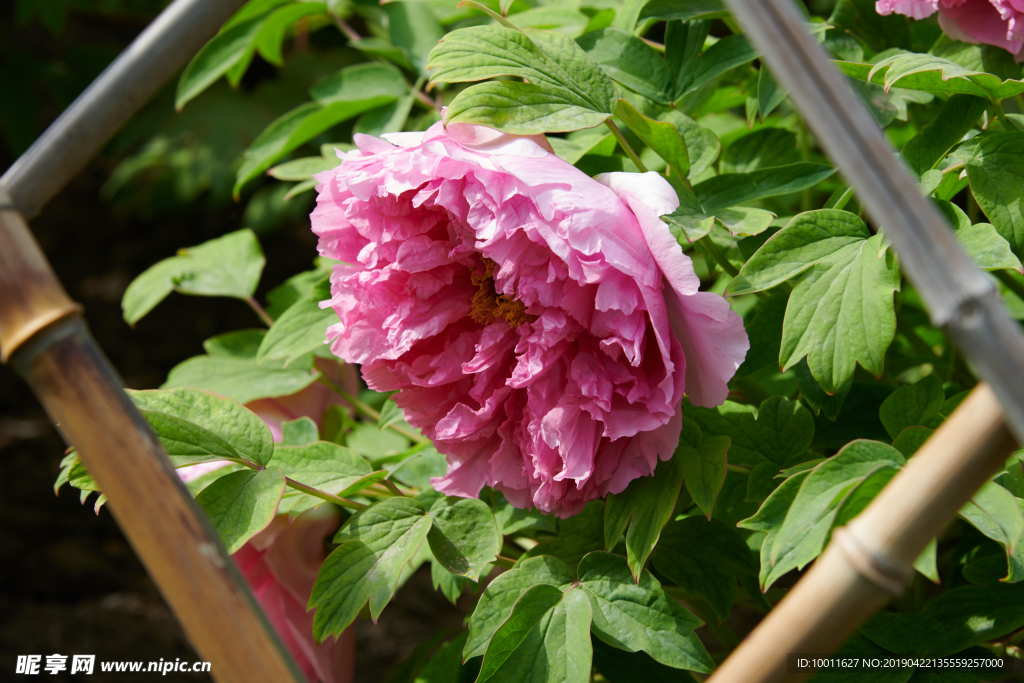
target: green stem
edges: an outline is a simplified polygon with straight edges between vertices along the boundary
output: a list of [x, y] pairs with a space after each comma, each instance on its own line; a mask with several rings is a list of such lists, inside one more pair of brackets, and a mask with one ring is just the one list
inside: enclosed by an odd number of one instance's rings
[[735, 472], [741, 474], [749, 474], [752, 472], [752, 468], [747, 467], [738, 465], [727, 464], [727, 470]]
[[358, 510], [364, 509], [366, 505], [347, 499], [339, 497], [303, 484], [286, 477], [285, 482], [290, 487], [321, 499], [349, 509]]
[[943, 360], [924, 339], [919, 336], [912, 326], [898, 319], [897, 322], [897, 329], [911, 344], [915, 349], [924, 354], [932, 357], [939, 361]]
[[996, 270], [991, 273], [1018, 297], [1024, 302], [1024, 283], [1022, 283], [1018, 280], [1007, 270]]
[[[802, 162], [810, 162], [810, 135], [805, 125], [799, 126], [799, 134], [798, 141]], [[812, 197], [810, 188], [805, 188], [801, 194], [801, 209], [803, 213], [812, 210]]]
[[647, 169], [630, 145], [619, 128], [615, 124], [609, 117], [605, 122], [620, 146], [641, 173], [646, 173]]
[[266, 312], [254, 297], [250, 296], [245, 301], [264, 323], [269, 327], [273, 326], [274, 320]]
[[385, 486], [397, 496], [401, 497], [405, 497], [407, 495], [397, 487], [393, 482], [388, 479], [384, 479], [383, 482]]
[[724, 271], [733, 277], [737, 276], [739, 272], [737, 268], [729, 262], [725, 255], [711, 239], [708, 235], [699, 239], [698, 242]]
[[993, 101], [992, 108], [997, 118], [1005, 131], [1019, 131], [1018, 127], [1006, 117], [1004, 110], [1000, 102]]
[[[327, 386], [338, 394], [343, 398], [358, 412], [374, 421], [380, 422], [380, 413], [376, 410], [332, 381], [321, 375], [318, 381]], [[387, 427], [418, 444], [428, 444], [431, 442], [427, 438], [410, 431], [396, 424], [392, 424]]]

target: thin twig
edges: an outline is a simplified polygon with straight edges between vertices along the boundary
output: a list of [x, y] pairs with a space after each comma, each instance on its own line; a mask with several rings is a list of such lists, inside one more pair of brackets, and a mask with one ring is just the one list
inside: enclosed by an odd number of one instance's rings
[[393, 482], [388, 479], [382, 479], [385, 486], [397, 496], [401, 497], [405, 497], [407, 495], [397, 487]]
[[725, 255], [711, 239], [708, 235], [698, 239], [698, 244], [700, 244], [723, 270], [731, 276], [736, 277], [740, 271], [734, 265], [730, 263]]
[[332, 15], [333, 20], [343, 34], [351, 41], [357, 42], [361, 40], [361, 36], [346, 22], [336, 15]]
[[739, 473], [740, 474], [749, 474], [752, 472], [752, 468], [738, 465], [731, 464], [727, 464], [727, 470]]
[[273, 326], [274, 320], [267, 313], [254, 297], [251, 296], [244, 300], [268, 327]]
[[349, 509], [358, 510], [365, 509], [366, 505], [325, 492], [306, 485], [286, 477], [285, 479], [286, 484], [290, 487], [321, 499]]
[[[380, 422], [380, 413], [367, 404], [332, 381], [322, 375], [318, 380], [319, 381], [337, 393], [343, 398], [358, 412], [374, 421]], [[392, 424], [387, 427], [417, 443], [430, 443], [429, 439], [423, 436], [414, 433], [397, 424]]]
[[646, 173], [647, 169], [624, 136], [621, 130], [613, 122], [610, 118], [605, 121], [606, 125], [611, 131], [620, 146], [641, 173]]

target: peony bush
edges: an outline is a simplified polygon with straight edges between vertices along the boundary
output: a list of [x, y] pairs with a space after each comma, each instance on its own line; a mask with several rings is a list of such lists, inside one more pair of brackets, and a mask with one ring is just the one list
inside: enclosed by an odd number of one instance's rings
[[[414, 572], [429, 572], [434, 588], [467, 615], [459, 633], [425, 633], [390, 680], [552, 682], [703, 679], [779, 601], [831, 540], [907, 462], [979, 381], [961, 352], [934, 326], [879, 226], [867, 223], [859, 203], [724, 6], [714, 0], [409, 2], [251, 0], [190, 64], [179, 81], [176, 105], [186, 107], [222, 75], [240, 87], [253, 59], [276, 65], [299, 58], [343, 65], [255, 138], [235, 167], [236, 198], [275, 196], [309, 210], [311, 268], [282, 282], [260, 282], [266, 258], [256, 233], [242, 225], [168, 258], [139, 275], [123, 296], [124, 320], [133, 325], [171, 293], [235, 298], [253, 309], [253, 328], [222, 332], [172, 370], [161, 389], [131, 392], [309, 681], [347, 681], [360, 675], [353, 632], [371, 628]], [[996, 282], [1013, 317], [1024, 320], [1024, 80], [1019, 0], [842, 0], [805, 3], [808, 22], [964, 249]], [[1024, 452], [1017, 452], [918, 559], [909, 590], [862, 626], [840, 650], [858, 658], [918, 658], [884, 674], [899, 681], [1000, 681], [1006, 670], [948, 665], [997, 655], [1018, 660], [1024, 633]], [[97, 488], [72, 452], [58, 479], [88, 494]], [[877, 668], [819, 670], [814, 681], [877, 681]]]

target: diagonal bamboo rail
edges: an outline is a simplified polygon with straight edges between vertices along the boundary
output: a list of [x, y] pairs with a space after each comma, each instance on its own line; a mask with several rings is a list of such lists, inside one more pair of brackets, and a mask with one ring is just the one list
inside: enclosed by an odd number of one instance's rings
[[296, 682], [304, 680], [214, 531], [174, 471], [161, 446], [123, 390], [120, 378], [92, 339], [81, 316], [82, 308], [70, 300], [29, 230], [21, 212], [36, 214], [125, 122], [173, 74], [181, 68], [244, 0], [175, 0], [0, 179], [0, 362], [9, 362], [26, 379], [68, 443], [72, 445], [107, 496], [109, 508], [202, 658], [211, 663], [211, 675], [220, 682]]
[[725, 0], [794, 102], [822, 146], [857, 192], [867, 212], [891, 239], [907, 275], [914, 282], [936, 326], [943, 328], [988, 384], [981, 384], [855, 521], [834, 533], [834, 540], [813, 567], [709, 679], [712, 683], [799, 681], [810, 673], [787, 673], [787, 653], [821, 653], [831, 651], [859, 627], [864, 620], [902, 590], [912, 574], [912, 561], [947, 524], [971, 495], [1002, 467], [1015, 441], [1024, 441], [1024, 335], [1003, 309], [994, 285], [971, 262], [934, 206], [920, 194], [876, 124], [825, 52], [807, 32], [791, 0]]

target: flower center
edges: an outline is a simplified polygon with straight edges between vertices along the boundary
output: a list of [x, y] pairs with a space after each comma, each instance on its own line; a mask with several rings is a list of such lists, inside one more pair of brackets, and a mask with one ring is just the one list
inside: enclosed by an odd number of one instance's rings
[[500, 317], [506, 321], [512, 329], [524, 323], [536, 320], [538, 316], [527, 314], [525, 305], [517, 300], [496, 292], [494, 281], [492, 276], [497, 264], [489, 259], [483, 257], [482, 262], [484, 271], [481, 275], [476, 268], [470, 274], [472, 284], [478, 288], [477, 292], [473, 295], [470, 316], [475, 322], [485, 326], [490, 324]]

